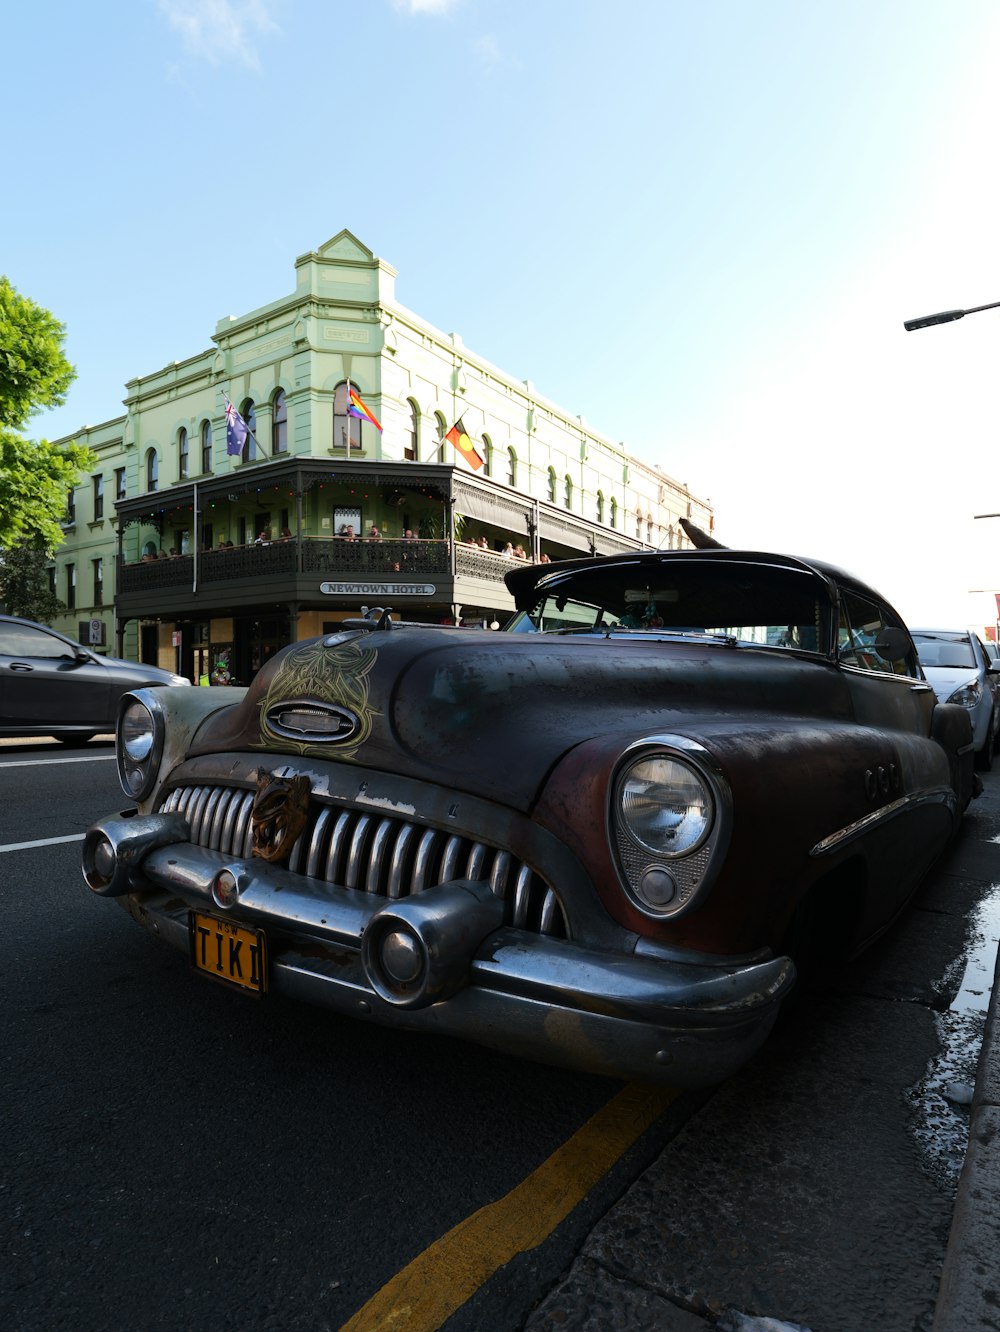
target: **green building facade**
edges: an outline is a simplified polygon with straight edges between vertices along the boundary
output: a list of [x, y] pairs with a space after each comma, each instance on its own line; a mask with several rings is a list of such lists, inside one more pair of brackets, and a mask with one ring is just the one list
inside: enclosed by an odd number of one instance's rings
[[[708, 531], [714, 523], [710, 505], [657, 468], [642, 463], [540, 394], [529, 381], [518, 381], [395, 302], [395, 271], [345, 230], [317, 250], [297, 258], [294, 292], [248, 314], [219, 321], [209, 349], [126, 384], [125, 415], [69, 437], [92, 448], [100, 463], [70, 496], [64, 539], [52, 566], [53, 589], [69, 608], [55, 626], [99, 648], [202, 678], [224, 656], [235, 679], [245, 684], [279, 646], [320, 632], [376, 603], [402, 619], [499, 625], [514, 609], [503, 580], [511, 555], [537, 561], [689, 544], [677, 521], [686, 517]], [[226, 395], [253, 428], [238, 455], [227, 452]], [[445, 435], [460, 419], [483, 465], [474, 468]], [[383, 427], [347, 414], [350, 387]]]

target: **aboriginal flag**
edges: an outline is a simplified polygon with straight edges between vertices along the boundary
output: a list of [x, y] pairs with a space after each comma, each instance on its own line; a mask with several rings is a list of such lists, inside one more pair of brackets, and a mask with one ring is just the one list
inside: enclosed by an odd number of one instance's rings
[[475, 471], [484, 466], [484, 460], [473, 444], [464, 426], [464, 420], [460, 417], [448, 432], [445, 437], [458, 451]]

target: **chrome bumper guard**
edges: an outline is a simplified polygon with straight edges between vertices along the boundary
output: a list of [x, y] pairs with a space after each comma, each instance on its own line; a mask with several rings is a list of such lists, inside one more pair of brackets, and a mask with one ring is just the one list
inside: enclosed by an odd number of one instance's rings
[[616, 1077], [686, 1086], [708, 1085], [729, 1076], [764, 1041], [795, 978], [789, 958], [721, 958], [649, 946], [642, 955], [599, 950], [502, 925], [502, 905], [486, 883], [468, 879], [439, 884], [409, 898], [388, 900], [284, 870], [261, 860], [236, 858], [188, 843], [184, 817], [170, 814], [103, 819], [86, 833], [83, 854], [84, 879], [96, 894], [121, 898], [137, 921], [179, 949], [189, 950], [188, 910], [205, 910], [266, 931], [269, 945], [271, 989], [386, 1025], [460, 1036], [513, 1054]]

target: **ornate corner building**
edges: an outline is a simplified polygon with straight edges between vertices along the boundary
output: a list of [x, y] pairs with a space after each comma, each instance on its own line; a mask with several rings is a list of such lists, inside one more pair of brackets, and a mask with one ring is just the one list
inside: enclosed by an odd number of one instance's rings
[[[52, 564], [53, 589], [69, 608], [56, 627], [98, 647], [165, 666], [198, 682], [223, 658], [235, 682], [246, 683], [278, 647], [319, 633], [375, 604], [405, 619], [496, 626], [514, 609], [503, 580], [512, 559], [547, 560], [687, 544], [679, 519], [712, 528], [711, 506], [657, 468], [645, 465], [552, 402], [395, 302], [395, 271], [345, 230], [317, 250], [298, 257], [294, 292], [246, 315], [219, 321], [209, 349], [127, 383], [126, 415], [68, 437], [94, 450], [100, 467], [71, 494], [62, 544]], [[226, 397], [251, 428], [237, 454], [227, 449]], [[473, 445], [471, 456], [445, 437], [460, 420]], [[348, 412], [352, 390], [382, 427]]]

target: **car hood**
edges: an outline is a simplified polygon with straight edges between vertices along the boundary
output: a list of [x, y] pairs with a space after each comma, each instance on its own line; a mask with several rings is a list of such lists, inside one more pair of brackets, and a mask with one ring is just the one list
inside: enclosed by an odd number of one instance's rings
[[[571, 747], [599, 735], [620, 734], [623, 747], [637, 736], [674, 730], [696, 737], [700, 722], [763, 713], [847, 718], [850, 705], [838, 670], [828, 663], [765, 650], [727, 647], [720, 643], [647, 641], [498, 634], [407, 625], [384, 632], [345, 632], [288, 646], [258, 675], [242, 703], [213, 715], [197, 734], [191, 756], [245, 749], [346, 761], [429, 780], [522, 809], [528, 809], [547, 772]], [[312, 708], [345, 727], [334, 739], [320, 740], [301, 729]]]
[[91, 652], [92, 660], [111, 671], [121, 680], [133, 681], [137, 684], [160, 685], [190, 685], [190, 681], [180, 675], [152, 665], [107, 656]]
[[958, 688], [978, 682], [979, 677], [977, 672], [966, 667], [961, 668], [928, 666], [922, 666], [923, 672], [928, 682], [932, 687], [939, 702], [946, 702]]

